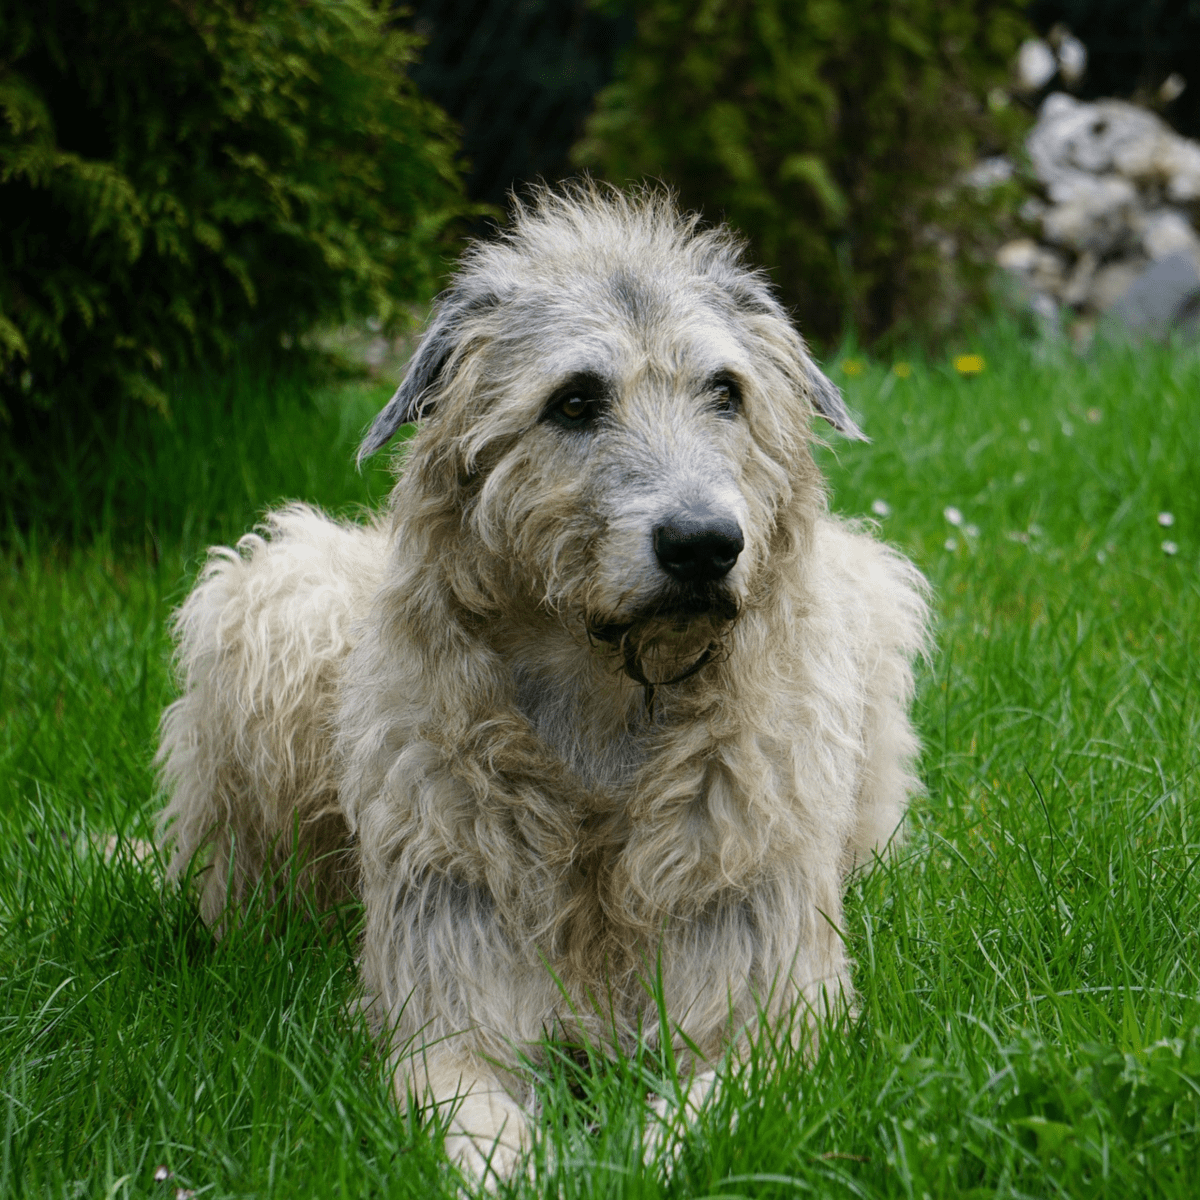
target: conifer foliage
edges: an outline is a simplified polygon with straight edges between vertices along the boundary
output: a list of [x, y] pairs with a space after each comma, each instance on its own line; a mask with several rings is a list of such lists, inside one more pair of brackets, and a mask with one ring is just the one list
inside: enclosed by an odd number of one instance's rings
[[367, 0], [8, 0], [0, 8], [0, 420], [54, 406], [99, 405], [123, 394], [163, 408], [165, 373], [257, 338], [278, 347], [318, 320], [371, 312], [389, 319], [404, 303], [426, 297], [435, 286], [447, 224], [464, 209], [452, 128], [446, 116], [418, 95], [405, 74], [418, 42]]

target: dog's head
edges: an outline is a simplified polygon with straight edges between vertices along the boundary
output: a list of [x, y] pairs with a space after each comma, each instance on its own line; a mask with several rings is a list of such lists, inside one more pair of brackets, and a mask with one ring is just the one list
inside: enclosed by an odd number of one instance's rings
[[629, 674], [643, 683], [681, 679], [709, 659], [740, 610], [759, 601], [770, 585], [771, 564], [782, 570], [824, 499], [808, 448], [810, 417], [816, 412], [849, 437], [862, 437], [834, 385], [819, 372], [762, 274], [743, 266], [741, 246], [726, 229], [703, 230], [658, 190], [631, 196], [585, 184], [563, 193], [541, 192], [530, 205], [517, 205], [509, 230], [469, 250], [450, 288], [444, 293], [400, 387], [368, 432], [359, 457], [380, 449], [405, 422], [419, 421], [395, 503], [447, 508], [458, 545], [440, 547], [468, 607], [502, 609], [533, 605], [555, 612], [596, 643], [616, 647]]

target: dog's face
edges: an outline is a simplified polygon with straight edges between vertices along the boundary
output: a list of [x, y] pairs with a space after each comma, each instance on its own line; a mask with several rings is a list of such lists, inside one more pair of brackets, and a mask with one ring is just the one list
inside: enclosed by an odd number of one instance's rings
[[698, 234], [659, 197], [641, 203], [593, 195], [543, 199], [534, 212], [521, 212], [508, 239], [475, 248], [445, 297], [396, 397], [374, 425], [363, 451], [379, 447], [403, 420], [425, 416], [408, 458], [425, 483], [454, 493], [469, 557], [490, 603], [503, 610], [542, 606], [593, 641], [618, 647], [629, 675], [643, 683], [677, 679], [702, 663], [744, 606], [753, 603], [774, 548], [779, 513], [805, 488], [810, 508], [822, 502], [807, 446], [808, 417], [815, 408], [848, 433], [858, 434], [833, 386], [819, 374], [762, 278], [739, 265], [737, 247], [721, 232]]

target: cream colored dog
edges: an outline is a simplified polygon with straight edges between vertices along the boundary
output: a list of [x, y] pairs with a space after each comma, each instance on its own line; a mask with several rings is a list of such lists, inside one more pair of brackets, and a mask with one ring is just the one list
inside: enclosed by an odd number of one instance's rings
[[279, 510], [234, 550], [218, 548], [176, 620], [182, 695], [165, 714], [160, 759], [171, 798], [162, 820], [176, 876], [201, 855], [201, 905], [209, 922], [292, 867], [325, 903], [353, 894], [366, 906], [361, 979], [393, 1052], [400, 1101], [455, 1102], [447, 1150], [474, 1173], [510, 1171], [529, 1136], [531, 1089], [519, 1066], [547, 1036], [629, 1046], [659, 1030], [647, 980], [660, 976], [668, 1012], [703, 1061], [688, 1061], [697, 1086], [760, 1016], [800, 1003], [816, 1014], [850, 995], [848, 963], [839, 929], [845, 875], [898, 831], [912, 779], [911, 661], [925, 642], [924, 581], [906, 560], [831, 514], [808, 445], [814, 412], [848, 435], [861, 436], [760, 274], [748, 270], [727, 230], [703, 231], [659, 192], [625, 195], [585, 185], [517, 207], [509, 230], [470, 250], [435, 312], [399, 390], [371, 428], [362, 453], [378, 451], [405, 422], [418, 421], [387, 510], [364, 524], [337, 523], [300, 504]]

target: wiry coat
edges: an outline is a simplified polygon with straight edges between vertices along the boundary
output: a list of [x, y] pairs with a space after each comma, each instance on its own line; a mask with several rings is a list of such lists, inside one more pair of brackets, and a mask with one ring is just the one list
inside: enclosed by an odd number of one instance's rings
[[[476, 1166], [497, 1135], [510, 1158], [525, 1134], [518, 1057], [546, 1035], [628, 1041], [657, 1032], [645, 979], [661, 973], [668, 1011], [709, 1062], [759, 1013], [803, 1001], [817, 1009], [850, 991], [839, 928], [845, 872], [895, 834], [912, 787], [911, 661], [925, 639], [923, 583], [913, 567], [864, 532], [830, 516], [808, 443], [812, 413], [857, 436], [835, 388], [819, 372], [761, 276], [747, 269], [727, 231], [702, 231], [658, 193], [629, 197], [583, 188], [517, 209], [510, 231], [471, 250], [438, 307], [400, 389], [371, 430], [363, 452], [377, 450], [403, 422], [420, 417], [387, 511], [369, 525], [338, 524], [301, 505], [279, 511], [235, 552], [218, 550], [177, 619], [183, 696], [165, 714], [161, 760], [172, 797], [163, 819], [176, 873], [211, 843], [201, 900], [207, 920], [284, 862], [298, 834], [309, 880], [328, 900], [354, 888], [366, 907], [362, 978], [379, 1016], [395, 1029], [398, 1089], [443, 1099], [463, 1093], [455, 1151]], [[656, 532], [678, 517], [739, 529], [735, 566], [704, 586], [668, 579]]]

